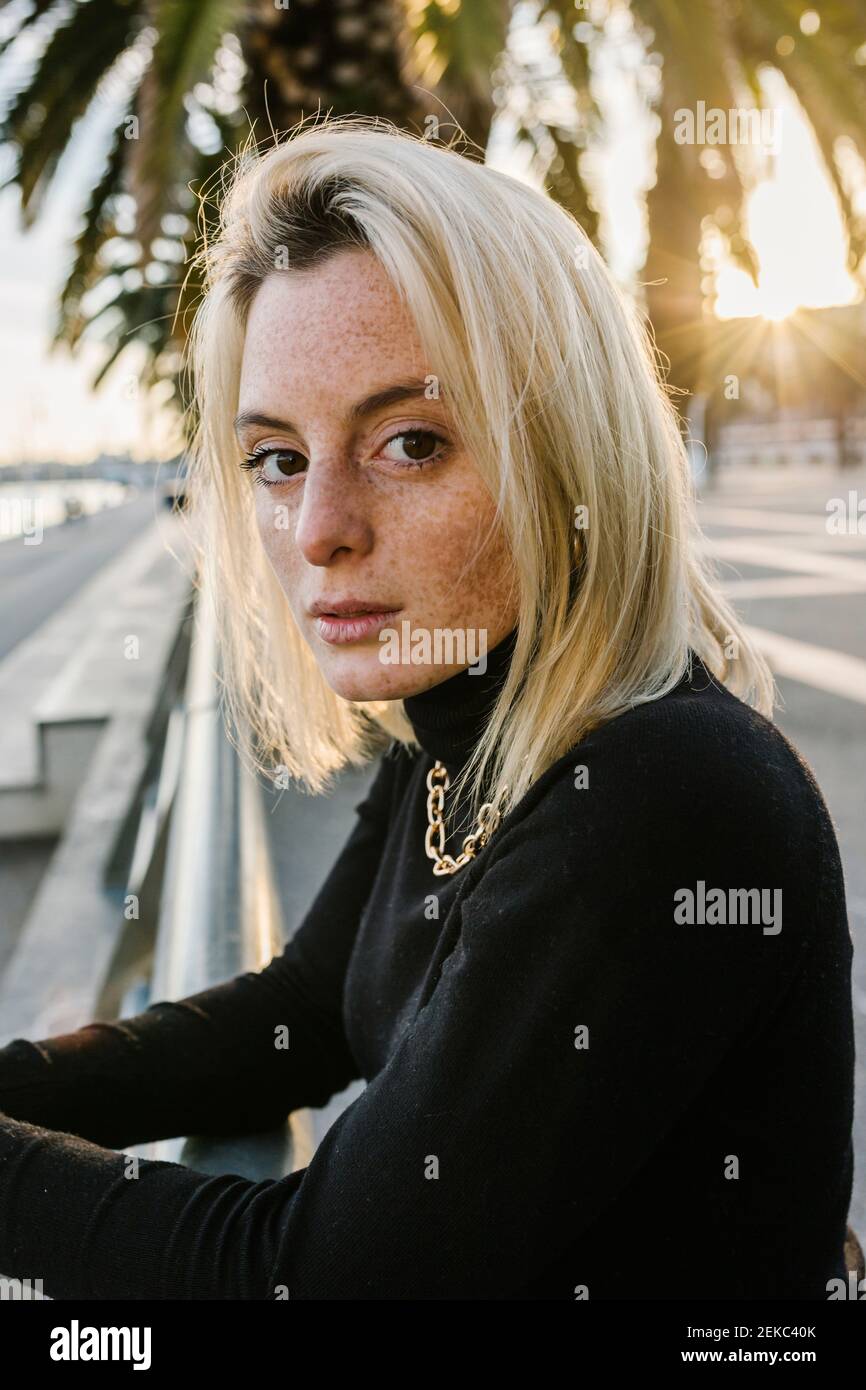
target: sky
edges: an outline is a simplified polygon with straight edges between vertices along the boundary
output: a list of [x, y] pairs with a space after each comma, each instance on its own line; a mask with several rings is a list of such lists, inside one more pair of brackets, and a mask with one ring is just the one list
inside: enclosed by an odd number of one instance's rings
[[[97, 393], [88, 385], [104, 354], [98, 343], [83, 344], [72, 356], [66, 348], [48, 352], [55, 306], [85, 198], [116, 118], [113, 102], [108, 95], [87, 112], [59, 168], [51, 194], [32, 229], [22, 228], [17, 190], [0, 191], [0, 410], [6, 426], [0, 443], [0, 462], [52, 459], [83, 463], [101, 452], [164, 459], [174, 456], [183, 444], [173, 415], [139, 394], [136, 384], [140, 350], [133, 344], [111, 370]], [[808, 126], [782, 83], [773, 97], [781, 112], [781, 136], [772, 174], [752, 195], [749, 208], [751, 234], [762, 265], [758, 290], [743, 273], [720, 262], [717, 282], [719, 316], [759, 313], [779, 319], [800, 304], [818, 306], [851, 302], [858, 294], [845, 266], [845, 244], [839, 211]], [[606, 120], [606, 144], [592, 164], [602, 205], [607, 255], [615, 274], [626, 285], [639, 273], [645, 249], [646, 229], [641, 196], [651, 169], [652, 128], [633, 85], [622, 77], [622, 64], [630, 62], [628, 35], [614, 45], [598, 77], [598, 97]], [[488, 161], [521, 177], [528, 177], [515, 152], [506, 118], [494, 130]], [[26, 50], [5, 66], [4, 89], [24, 76], [29, 60]], [[8, 175], [9, 150], [0, 150], [0, 181]], [[12, 4], [1, 23], [8, 23], [18, 6]]]
[[[0, 190], [0, 408], [5, 426], [0, 444], [0, 463], [21, 460], [87, 462], [99, 453], [130, 454], [134, 459], [171, 458], [182, 445], [171, 415], [138, 396], [137, 381], [142, 352], [132, 344], [107, 375], [103, 386], [95, 394], [88, 385], [104, 359], [104, 350], [95, 342], [77, 347], [73, 356], [65, 347], [49, 352], [57, 298], [68, 270], [81, 215], [95, 174], [100, 170], [115, 121], [120, 84], [116, 83], [91, 105], [59, 165], [51, 192], [32, 228], [23, 229], [17, 189]], [[2, 92], [21, 81], [29, 68], [29, 44], [3, 68]], [[0, 150], [0, 182], [5, 181], [12, 163], [8, 148]], [[10, 21], [10, 12], [3, 12], [2, 26]]]

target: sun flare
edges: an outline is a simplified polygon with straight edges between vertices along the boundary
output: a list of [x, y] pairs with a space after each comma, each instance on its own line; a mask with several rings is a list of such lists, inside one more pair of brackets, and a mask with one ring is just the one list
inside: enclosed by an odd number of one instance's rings
[[859, 297], [857, 287], [846, 269], [847, 246], [839, 207], [821, 161], [815, 139], [787, 88], [780, 94], [782, 139], [769, 176], [760, 182], [749, 197], [747, 213], [750, 235], [760, 263], [757, 287], [746, 272], [725, 259], [717, 267], [715, 312], [719, 318], [759, 316], [778, 323], [801, 307], [817, 308], [851, 303]]

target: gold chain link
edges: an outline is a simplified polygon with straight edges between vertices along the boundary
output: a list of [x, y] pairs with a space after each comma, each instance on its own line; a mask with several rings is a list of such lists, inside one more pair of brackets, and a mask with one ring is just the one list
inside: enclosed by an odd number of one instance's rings
[[[425, 836], [425, 849], [428, 857], [434, 860], [433, 873], [437, 876], [450, 875], [466, 865], [476, 855], [476, 849], [484, 846], [499, 824], [501, 817], [490, 802], [484, 803], [479, 811], [475, 828], [464, 840], [461, 852], [456, 859], [445, 852], [444, 794], [450, 785], [450, 780], [444, 765], [437, 760], [428, 773], [427, 780], [428, 795], [427, 802], [428, 824]], [[435, 835], [437, 843], [432, 843]]]

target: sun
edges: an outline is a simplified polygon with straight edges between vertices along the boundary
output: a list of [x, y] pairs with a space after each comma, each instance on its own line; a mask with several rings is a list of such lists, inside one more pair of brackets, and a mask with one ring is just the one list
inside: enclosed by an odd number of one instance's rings
[[853, 303], [858, 297], [858, 288], [846, 269], [847, 244], [841, 215], [813, 134], [786, 86], [777, 94], [782, 110], [781, 137], [770, 175], [760, 182], [750, 194], [746, 208], [749, 234], [760, 261], [757, 286], [746, 272], [728, 261], [720, 260], [716, 270], [716, 315], [720, 318], [759, 316], [778, 323], [802, 307], [816, 308]]
[[766, 319], [775, 322], [781, 322], [787, 318], [800, 307], [799, 303], [795, 294], [788, 294], [768, 292], [761, 296], [760, 315]]

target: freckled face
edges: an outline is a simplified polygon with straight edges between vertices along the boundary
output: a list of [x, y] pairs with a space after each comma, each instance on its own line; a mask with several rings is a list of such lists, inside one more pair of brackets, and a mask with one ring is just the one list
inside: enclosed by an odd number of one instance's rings
[[[439, 398], [428, 399], [430, 373], [414, 324], [376, 258], [364, 249], [338, 252], [311, 270], [275, 273], [262, 283], [250, 307], [239, 391], [239, 415], [269, 416], [269, 422], [240, 421], [237, 434], [245, 454], [258, 456], [249, 472], [261, 542], [301, 630], [332, 690], [348, 700], [398, 699], [432, 687], [474, 661], [480, 639], [489, 651], [514, 628], [517, 614], [510, 559], [501, 531], [494, 524], [494, 504], [466, 446], [456, 435], [447, 410], [447, 383], [439, 383]], [[382, 633], [402, 634], [406, 620], [410, 631], [463, 630], [467, 635], [468, 660], [460, 664], [387, 664]]]

